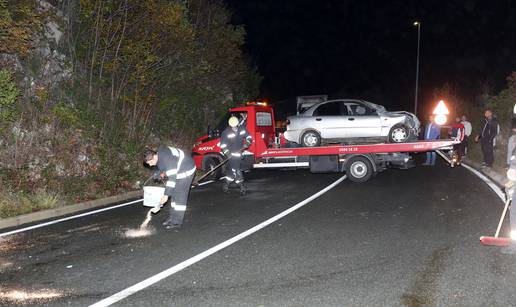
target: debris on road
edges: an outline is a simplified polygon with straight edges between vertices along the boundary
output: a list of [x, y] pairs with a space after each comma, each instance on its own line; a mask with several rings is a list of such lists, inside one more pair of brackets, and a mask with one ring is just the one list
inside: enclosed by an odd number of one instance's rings
[[154, 234], [155, 230], [153, 227], [149, 227], [148, 225], [152, 218], [152, 209], [153, 211], [152, 207], [148, 212], [145, 219], [138, 229], [128, 229], [124, 234], [126, 238], [132, 238], [143, 237], [148, 236]]

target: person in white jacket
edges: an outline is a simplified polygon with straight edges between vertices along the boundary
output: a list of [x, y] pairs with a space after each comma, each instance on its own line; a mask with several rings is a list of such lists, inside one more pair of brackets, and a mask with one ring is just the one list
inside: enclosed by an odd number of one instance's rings
[[466, 115], [462, 115], [461, 120], [461, 124], [463, 124], [465, 130], [464, 133], [464, 138], [461, 144], [462, 148], [462, 152], [464, 156], [468, 153], [467, 152], [469, 141], [469, 137], [471, 136], [472, 132], [472, 125], [467, 119]]

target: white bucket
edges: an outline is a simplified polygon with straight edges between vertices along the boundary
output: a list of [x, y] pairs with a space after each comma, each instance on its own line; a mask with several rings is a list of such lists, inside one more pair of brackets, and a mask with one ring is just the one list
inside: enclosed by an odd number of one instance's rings
[[164, 194], [165, 188], [163, 187], [151, 186], [145, 186], [143, 189], [144, 193], [143, 200], [143, 205], [147, 207], [153, 207], [158, 206], [160, 205], [160, 201], [162, 197]]

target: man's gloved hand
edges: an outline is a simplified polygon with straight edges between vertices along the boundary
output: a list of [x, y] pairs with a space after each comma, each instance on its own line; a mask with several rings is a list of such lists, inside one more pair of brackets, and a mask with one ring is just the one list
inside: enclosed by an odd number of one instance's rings
[[160, 174], [160, 172], [158, 171], [154, 171], [153, 176], [152, 174], [152, 179], [155, 181], [157, 181], [161, 179]]
[[152, 178], [154, 181], [163, 180], [165, 177], [165, 173], [159, 171], [155, 171], [153, 174]]
[[228, 157], [229, 157], [230, 153], [230, 150], [229, 149], [225, 149], [222, 151], [225, 156]]

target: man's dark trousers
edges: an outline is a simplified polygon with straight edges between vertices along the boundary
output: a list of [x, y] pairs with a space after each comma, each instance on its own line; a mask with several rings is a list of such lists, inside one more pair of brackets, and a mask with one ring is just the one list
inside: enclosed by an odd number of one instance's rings
[[494, 159], [494, 151], [493, 140], [483, 139], [481, 139], [481, 146], [483, 154], [483, 160], [487, 165], [491, 167], [493, 165]]

